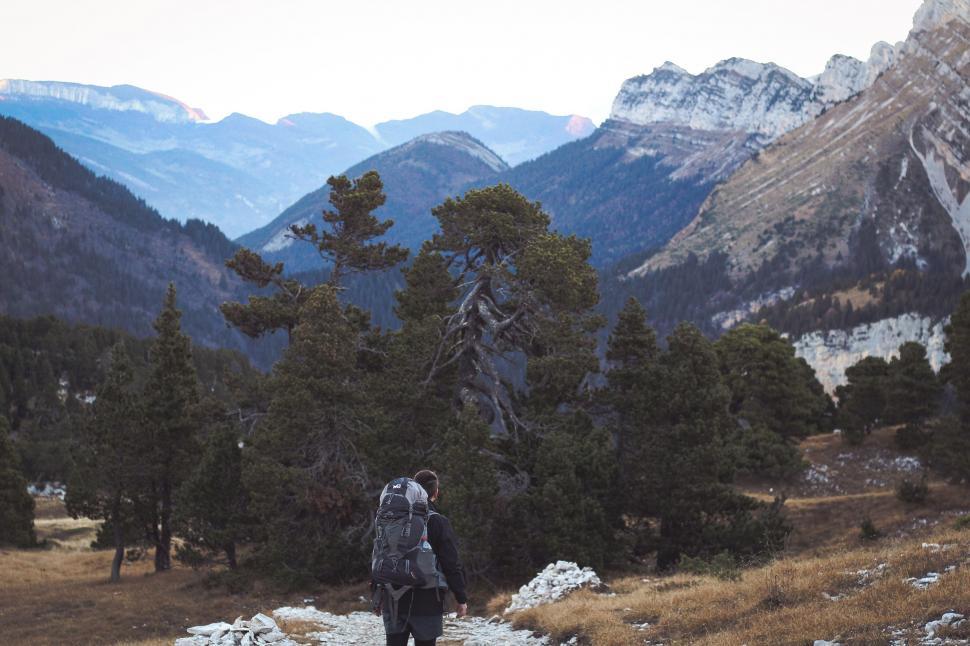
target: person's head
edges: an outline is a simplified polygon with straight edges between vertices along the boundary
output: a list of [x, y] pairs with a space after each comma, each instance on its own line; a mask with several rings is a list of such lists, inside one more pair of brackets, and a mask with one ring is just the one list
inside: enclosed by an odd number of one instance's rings
[[427, 493], [429, 500], [434, 501], [438, 498], [439, 492], [439, 481], [436, 473], [428, 469], [423, 469], [416, 473], [413, 479], [424, 488]]

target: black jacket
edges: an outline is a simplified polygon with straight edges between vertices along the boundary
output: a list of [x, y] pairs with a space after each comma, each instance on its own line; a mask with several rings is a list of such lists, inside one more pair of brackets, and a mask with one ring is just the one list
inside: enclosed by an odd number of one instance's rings
[[464, 569], [458, 553], [457, 540], [449, 520], [438, 512], [434, 504], [429, 502], [431, 513], [428, 523], [428, 539], [437, 558], [441, 569], [447, 581], [450, 590], [459, 604], [467, 603], [466, 586]]

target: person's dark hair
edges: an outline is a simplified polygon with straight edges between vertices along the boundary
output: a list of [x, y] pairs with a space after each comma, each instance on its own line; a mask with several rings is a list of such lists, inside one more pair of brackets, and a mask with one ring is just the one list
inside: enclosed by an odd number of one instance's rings
[[429, 499], [434, 497], [438, 491], [439, 485], [438, 477], [436, 473], [427, 469], [423, 469], [416, 473], [413, 479], [424, 488], [428, 495]]

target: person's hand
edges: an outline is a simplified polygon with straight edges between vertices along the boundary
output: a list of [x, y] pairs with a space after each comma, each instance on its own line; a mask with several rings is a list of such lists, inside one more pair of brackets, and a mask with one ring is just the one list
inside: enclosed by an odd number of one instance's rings
[[467, 603], [457, 604], [456, 612], [458, 618], [463, 617], [467, 615]]

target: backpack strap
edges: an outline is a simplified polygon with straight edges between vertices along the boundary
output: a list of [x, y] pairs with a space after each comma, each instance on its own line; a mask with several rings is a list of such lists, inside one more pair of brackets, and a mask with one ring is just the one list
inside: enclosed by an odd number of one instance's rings
[[[399, 589], [395, 590], [393, 585], [384, 583], [383, 587], [388, 599], [388, 606], [391, 623], [396, 626], [399, 615], [399, 602], [405, 593], [413, 588], [410, 586], [403, 586]], [[410, 618], [410, 613], [408, 619]]]

